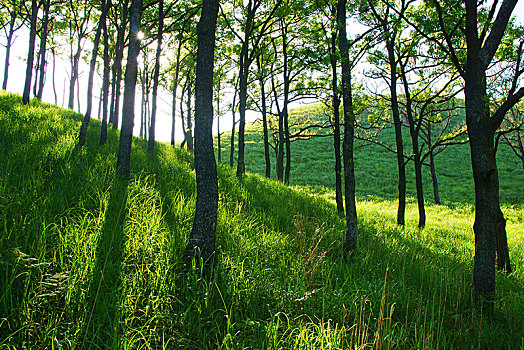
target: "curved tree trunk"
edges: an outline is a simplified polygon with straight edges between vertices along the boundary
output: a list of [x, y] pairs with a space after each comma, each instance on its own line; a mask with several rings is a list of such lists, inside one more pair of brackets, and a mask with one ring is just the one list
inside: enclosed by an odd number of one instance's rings
[[217, 0], [203, 0], [202, 13], [197, 29], [198, 44], [195, 89], [195, 166], [197, 191], [195, 215], [191, 232], [184, 256], [187, 260], [193, 257], [201, 258], [204, 264], [209, 266], [214, 255], [218, 202], [218, 185], [216, 163], [214, 155], [212, 131], [213, 117], [213, 71], [215, 40], [215, 31], [219, 5]]
[[42, 24], [42, 29], [40, 47], [40, 69], [38, 87], [36, 95], [39, 100], [42, 100], [43, 91], [44, 83], [45, 85], [46, 58], [48, 27], [49, 20], [50, 0], [44, 1], [44, 16]]

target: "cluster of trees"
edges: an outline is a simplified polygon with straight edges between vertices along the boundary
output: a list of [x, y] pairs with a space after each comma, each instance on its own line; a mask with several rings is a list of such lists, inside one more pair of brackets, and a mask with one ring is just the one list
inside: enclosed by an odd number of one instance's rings
[[[213, 114], [218, 117], [228, 109], [233, 115], [229, 164], [234, 167], [235, 126], [238, 122], [236, 174], [240, 181], [245, 170], [245, 127], [247, 110], [256, 110], [262, 115], [266, 176], [271, 177], [270, 147], [274, 150], [276, 178], [289, 184], [291, 164], [291, 141], [311, 136], [312, 130], [327, 129], [333, 138], [337, 209], [346, 214], [345, 256], [357, 248], [357, 223], [353, 147], [355, 138], [378, 143], [396, 154], [398, 169], [398, 202], [397, 223], [404, 226], [407, 162], [414, 162], [420, 228], [426, 224], [421, 167], [428, 165], [431, 171], [435, 202], [440, 203], [434, 159], [447, 145], [469, 142], [475, 187], [475, 256], [473, 277], [474, 295], [481, 305], [491, 307], [495, 291], [495, 266], [511, 273], [504, 218], [500, 209], [496, 151], [500, 140], [510, 145], [524, 164], [521, 128], [523, 123], [521, 99], [524, 95], [522, 84], [524, 30], [511, 19], [517, 0], [487, 3], [474, 1], [363, 0], [347, 4], [345, 0], [231, 0], [227, 1], [125, 0], [72, 1], [56, 0], [7, 0], [2, 2], [0, 24], [5, 33], [6, 59], [3, 88], [7, 85], [10, 49], [15, 32], [25, 24], [30, 31], [26, 78], [23, 101], [28, 104], [32, 86], [34, 97], [42, 98], [49, 52], [54, 56], [60, 44], [68, 43], [71, 64], [68, 107], [73, 108], [79, 65], [85, 41], [90, 42], [87, 106], [79, 137], [79, 146], [84, 144], [92, 110], [94, 73], [97, 69], [103, 78], [102, 97], [100, 103], [103, 125], [99, 143], [105, 143], [108, 124], [118, 127], [122, 78], [124, 82], [120, 144], [117, 167], [120, 174], [128, 177], [137, 81], [142, 87], [141, 136], [148, 137], [149, 151], [154, 151], [158, 93], [162, 89], [172, 94], [172, 145], [174, 141], [176, 116], [182, 119], [185, 147], [194, 152], [197, 183], [196, 217], [185, 256], [193, 256], [196, 250], [205, 261], [213, 255], [218, 195], [212, 135]], [[329, 123], [290, 125], [289, 106], [292, 102], [309, 98], [324, 101], [330, 112]], [[392, 127], [395, 132], [395, 145], [387, 145], [372, 136], [385, 127]], [[411, 150], [405, 149], [402, 129], [409, 130]], [[365, 62], [365, 73], [355, 80], [355, 66]], [[465, 125], [458, 115], [465, 109]], [[219, 134], [218, 160], [222, 159]]]

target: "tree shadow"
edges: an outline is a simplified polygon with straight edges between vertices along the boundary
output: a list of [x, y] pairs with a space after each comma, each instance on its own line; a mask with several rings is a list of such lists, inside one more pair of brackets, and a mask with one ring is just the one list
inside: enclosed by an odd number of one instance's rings
[[77, 341], [80, 348], [114, 348], [118, 346], [120, 332], [119, 328], [119, 297], [122, 278], [121, 276], [123, 265], [125, 241], [124, 225], [126, 214], [126, 207], [128, 195], [128, 181], [117, 177], [113, 182], [108, 206], [105, 212], [104, 221], [97, 245], [95, 263], [90, 284], [87, 292], [86, 313], [86, 318], [82, 327], [82, 331]]

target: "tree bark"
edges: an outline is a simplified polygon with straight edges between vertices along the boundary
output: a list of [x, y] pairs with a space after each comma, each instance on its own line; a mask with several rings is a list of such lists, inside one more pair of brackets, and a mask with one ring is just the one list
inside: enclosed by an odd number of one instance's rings
[[284, 125], [284, 135], [286, 154], [286, 165], [284, 175], [284, 183], [289, 184], [290, 177], [291, 163], [291, 145], [289, 125], [289, 115], [288, 110], [289, 98], [290, 80], [288, 67], [287, 32], [287, 27], [282, 19], [282, 40], [283, 62], [284, 91], [284, 98], [282, 112], [283, 119]]
[[[93, 44], [93, 48], [89, 71], [87, 91], [87, 103], [86, 112], [82, 121], [78, 139], [79, 141], [78, 145], [81, 147], [85, 145], [85, 141], [87, 133], [88, 126], [90, 122], [92, 109], [92, 102], [93, 88], [94, 76], [99, 47], [100, 39], [102, 31], [104, 24], [97, 26]], [[103, 0], [101, 4], [101, 12], [100, 23], [104, 23], [106, 15], [110, 5], [110, 3]]]
[[269, 147], [269, 135], [267, 121], [267, 115], [266, 94], [264, 84], [264, 73], [263, 75], [264, 67], [262, 66], [261, 57], [264, 53], [260, 53], [257, 57], [257, 67], [259, 71], [259, 82], [261, 94], [261, 99], [263, 130], [264, 153], [265, 157], [265, 174], [266, 178], [270, 178], [271, 174], [271, 169]]
[[159, 25], [157, 39], [157, 46], [154, 72], [153, 81], [152, 106], [150, 127], [148, 145], [148, 151], [153, 154], [155, 143], [155, 128], [156, 124], [157, 104], [157, 99], [159, 79], [160, 65], [160, 61], [162, 49], [163, 23], [164, 25], [164, 4], [163, 0], [159, 0]]
[[135, 93], [138, 69], [137, 64], [137, 59], [140, 49], [140, 41], [138, 37], [138, 33], [140, 29], [140, 21], [142, 9], [142, 0], [132, 0], [130, 15], [130, 31], [129, 35], [130, 39], [125, 76], [125, 82], [122, 121], [117, 162], [117, 173], [123, 178], [128, 178], [130, 174], [130, 159], [134, 121], [135, 115], [134, 109], [135, 103]]
[[50, 0], [48, 0], [43, 2], [44, 6], [44, 16], [42, 24], [42, 29], [40, 47], [40, 65], [39, 63], [40, 68], [38, 88], [36, 95], [39, 100], [42, 100], [43, 90], [45, 82], [46, 60], [47, 41], [48, 31], [49, 18], [50, 4]]
[[186, 144], [188, 151], [193, 152], [194, 150], [193, 134], [192, 119], [192, 107], [191, 109], [192, 92], [191, 83], [189, 73], [187, 78], [189, 82], [188, 84], [187, 97], [186, 103], [187, 107], [187, 125]]
[[30, 92], [32, 76], [33, 67], [34, 59], [35, 43], [36, 35], [36, 24], [38, 9], [38, 5], [36, 0], [32, 0], [31, 9], [30, 33], [29, 40], [29, 46], [27, 60], [26, 71], [26, 75], [24, 88], [23, 95], [23, 104], [28, 104], [30, 100]]
[[102, 94], [101, 98], [102, 104], [102, 122], [100, 138], [100, 145], [104, 145], [107, 140], [107, 127], [108, 115], [109, 93], [109, 82], [110, 70], [109, 47], [109, 38], [107, 28], [107, 22], [105, 19], [102, 23], [103, 28], [104, 42], [104, 60], [103, 79]]
[[[172, 120], [171, 141], [171, 145], [175, 145], [175, 136], [176, 114], [176, 95], [178, 86], [178, 82], [180, 69], [180, 62], [181, 52], [183, 41], [183, 31], [185, 27], [185, 21], [184, 26], [180, 30], [178, 40], [178, 44], [176, 60], [175, 76], [173, 84], [172, 99]], [[183, 119], [183, 114], [182, 117]]]
[[[335, 167], [336, 203], [338, 213], [343, 213], [344, 211], [342, 190], [341, 165], [340, 142], [340, 102], [338, 87], [337, 70], [336, 53], [337, 55], [336, 32], [333, 30], [331, 37], [331, 45], [330, 60], [332, 71], [332, 93], [333, 95], [332, 100], [334, 131], [334, 138], [333, 143], [334, 147]], [[337, 9], [333, 8], [333, 12]]]
[[77, 47], [76, 52], [72, 58], [71, 65], [71, 76], [70, 81], [69, 90], [68, 109], [74, 109], [75, 86], [77, 82], [78, 78], [78, 74], [80, 57], [82, 51], [81, 42], [83, 37], [81, 34], [78, 39]]
[[349, 58], [349, 48], [346, 31], [346, 0], [339, 0], [337, 3], [337, 24], [339, 32], [339, 47], [341, 56], [342, 72], [342, 92], [343, 96], [344, 128], [343, 155], [344, 161], [345, 194], [346, 216], [346, 228], [344, 246], [344, 257], [356, 250], [357, 246], [358, 230], [355, 191], [355, 181], [353, 151], [354, 133], [354, 121], [355, 119], [352, 102], [351, 79], [351, 70]]
[[231, 131], [230, 148], [230, 167], [234, 167], [235, 136], [235, 126], [236, 128], [235, 111], [237, 93], [238, 89], [237, 90], [237, 86], [235, 83], [234, 95], [232, 105], [232, 111], [231, 109], [232, 115], [232, 127]]
[[184, 255], [186, 259], [196, 257], [202, 260], [204, 264], [210, 266], [214, 255], [218, 202], [218, 185], [216, 165], [214, 154], [212, 133], [213, 115], [213, 71], [215, 40], [215, 31], [219, 5], [218, 0], [203, 0], [202, 13], [197, 29], [198, 44], [195, 89], [195, 167], [197, 188], [196, 207], [192, 230], [189, 239]]
[[9, 65], [11, 48], [12, 43], [15, 30], [15, 26], [17, 18], [16, 11], [13, 10], [9, 24], [9, 29], [7, 37], [6, 50], [5, 56], [4, 73], [3, 81], [2, 85], [2, 89], [5, 90], [7, 89], [7, 85], [9, 69]]

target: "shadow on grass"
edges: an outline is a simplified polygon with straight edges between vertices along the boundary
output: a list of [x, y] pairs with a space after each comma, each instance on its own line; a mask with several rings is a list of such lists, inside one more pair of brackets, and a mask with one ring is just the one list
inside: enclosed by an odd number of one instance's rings
[[90, 285], [88, 291], [86, 310], [86, 319], [78, 341], [80, 348], [89, 348], [93, 346], [100, 348], [116, 348], [118, 344], [118, 338], [121, 333], [119, 329], [119, 295], [125, 243], [124, 224], [126, 213], [126, 205], [128, 194], [128, 180], [123, 180], [117, 177], [113, 183], [110, 197], [97, 247], [95, 264]]

